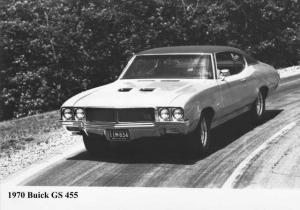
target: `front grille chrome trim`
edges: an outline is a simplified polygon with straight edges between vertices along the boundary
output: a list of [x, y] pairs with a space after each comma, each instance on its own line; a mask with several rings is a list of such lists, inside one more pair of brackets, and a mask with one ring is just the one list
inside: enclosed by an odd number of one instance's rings
[[125, 128], [146, 127], [155, 127], [155, 123], [122, 123], [95, 123], [85, 122], [84, 124], [84, 128], [96, 128], [94, 129], [101, 128], [103, 129], [108, 128]]
[[109, 108], [111, 109], [103, 108], [86, 108], [86, 122], [91, 123], [106, 123], [104, 124], [113, 123], [144, 123], [155, 122], [156, 120], [156, 110], [153, 108], [129, 108], [117, 109]]

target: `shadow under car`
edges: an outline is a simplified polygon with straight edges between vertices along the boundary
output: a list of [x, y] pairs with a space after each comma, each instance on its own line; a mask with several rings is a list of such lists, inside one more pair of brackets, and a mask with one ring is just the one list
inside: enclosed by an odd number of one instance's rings
[[[114, 146], [107, 151], [102, 153], [95, 157], [89, 155], [86, 151], [68, 159], [75, 160], [85, 160], [120, 163], [126, 164], [131, 163], [160, 163], [177, 164], [190, 165], [200, 160], [205, 158], [235, 141], [259, 125], [255, 125], [252, 123], [248, 113], [246, 113], [223, 124], [213, 129], [212, 130], [211, 140], [212, 140], [210, 149], [207, 154], [198, 156], [190, 156], [185, 141], [186, 136], [170, 136], [158, 138], [145, 138], [133, 141], [132, 142]], [[284, 110], [266, 110], [264, 118], [260, 125], [261, 125], [271, 120]]]

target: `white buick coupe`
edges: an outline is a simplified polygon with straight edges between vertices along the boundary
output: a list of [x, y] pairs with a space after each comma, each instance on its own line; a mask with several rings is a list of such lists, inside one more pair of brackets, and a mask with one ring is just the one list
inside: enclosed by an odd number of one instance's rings
[[151, 49], [135, 54], [131, 59], [117, 80], [113, 83], [91, 89], [76, 95], [65, 102], [61, 108], [61, 121], [64, 128], [71, 134], [82, 135], [85, 146], [88, 152], [94, 155], [100, 153], [114, 142], [128, 142], [145, 137], [158, 137], [173, 134], [183, 135], [182, 140], [191, 148], [191, 152], [204, 153], [208, 150], [210, 143], [210, 130], [215, 127], [245, 112], [249, 112], [254, 122], [261, 121], [265, 111], [265, 101], [268, 95], [278, 87], [280, 77], [276, 70], [271, 66], [256, 60], [239, 49], [223, 46], [177, 46]]

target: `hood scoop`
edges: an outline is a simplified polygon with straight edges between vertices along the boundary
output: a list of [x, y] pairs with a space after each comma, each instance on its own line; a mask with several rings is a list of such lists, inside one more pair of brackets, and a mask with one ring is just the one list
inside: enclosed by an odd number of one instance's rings
[[128, 92], [132, 90], [132, 88], [121, 88], [117, 91], [122, 92]]
[[154, 88], [141, 88], [140, 91], [145, 92], [151, 92], [156, 89]]

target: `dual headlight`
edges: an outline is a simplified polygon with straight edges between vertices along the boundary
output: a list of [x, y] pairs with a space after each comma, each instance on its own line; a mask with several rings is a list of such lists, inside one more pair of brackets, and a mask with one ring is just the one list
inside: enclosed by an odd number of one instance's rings
[[[183, 121], [184, 119], [184, 112], [182, 108], [166, 107], [162, 108], [160, 108], [158, 109], [158, 113], [160, 121]], [[84, 120], [85, 118], [85, 113], [84, 109], [80, 108], [62, 108], [61, 111], [62, 120], [78, 120], [76, 121]]]
[[80, 108], [73, 108], [75, 109], [69, 108], [62, 108], [61, 112], [62, 120], [81, 120], [85, 119], [85, 113], [84, 109]]
[[158, 113], [159, 117], [161, 121], [183, 121], [184, 119], [184, 112], [182, 108], [176, 108], [167, 107], [163, 108], [159, 108]]

